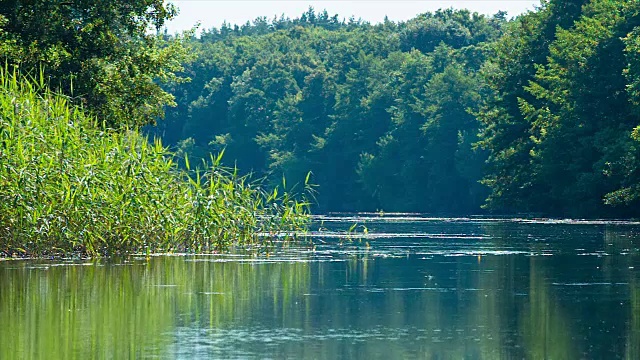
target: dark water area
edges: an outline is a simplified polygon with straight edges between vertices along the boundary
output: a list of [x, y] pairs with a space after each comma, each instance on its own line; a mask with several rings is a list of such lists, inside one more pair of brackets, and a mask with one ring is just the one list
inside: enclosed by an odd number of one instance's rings
[[[430, 219], [417, 216], [327, 216], [317, 218], [306, 241], [275, 247], [268, 255], [247, 253], [229, 255], [161, 256], [116, 263], [98, 262], [0, 261], [0, 359], [48, 359], [129, 358], [186, 359], [202, 358], [321, 359], [640, 359], [640, 224], [619, 222], [538, 221], [491, 219]], [[344, 232], [358, 222], [356, 234]]]

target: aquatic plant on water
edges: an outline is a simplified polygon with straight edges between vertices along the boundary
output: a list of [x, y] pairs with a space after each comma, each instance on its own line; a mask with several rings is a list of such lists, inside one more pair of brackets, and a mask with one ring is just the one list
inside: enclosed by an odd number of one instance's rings
[[187, 161], [187, 170], [180, 170], [173, 159], [173, 154], [157, 140], [151, 143], [135, 129], [117, 131], [105, 127], [101, 122], [70, 103], [64, 96], [48, 91], [43, 81], [28, 80], [0, 70], [0, 255], [33, 257], [78, 255], [95, 257], [136, 253], [181, 252], [201, 252], [218, 250], [237, 245], [256, 245], [265, 241], [264, 236], [303, 228], [307, 222], [307, 202], [294, 200], [289, 194], [265, 191], [247, 179], [219, 166], [220, 157], [211, 157], [211, 161], [200, 169], [192, 170]]

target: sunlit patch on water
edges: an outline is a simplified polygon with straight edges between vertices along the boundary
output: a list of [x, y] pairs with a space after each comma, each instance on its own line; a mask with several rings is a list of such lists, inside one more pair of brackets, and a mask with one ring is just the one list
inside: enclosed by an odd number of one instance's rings
[[640, 225], [640, 221], [612, 220], [563, 219], [539, 218], [516, 218], [464, 217], [431, 217], [418, 214], [406, 213], [360, 213], [353, 215], [345, 215], [341, 214], [331, 215], [313, 215], [312, 220], [320, 222], [353, 222], [357, 223], [376, 222], [409, 222], [413, 223], [420, 222], [449, 223], [512, 223], [535, 224], [543, 224], [556, 225], [560, 224], [567, 225]]
[[46, 270], [50, 269], [50, 266], [44, 265], [37, 265], [35, 266], [29, 266], [25, 267], [25, 269], [32, 270]]
[[213, 258], [211, 259], [189, 259], [184, 261], [189, 262], [199, 262], [222, 263], [236, 263], [259, 264], [284, 263], [290, 263], [333, 262], [341, 262], [345, 259], [306, 259], [284, 258], [259, 258], [237, 259]]
[[413, 238], [422, 239], [446, 239], [469, 240], [481, 240], [490, 239], [489, 236], [468, 235], [462, 234], [444, 234], [422, 233], [365, 233], [359, 232], [351, 233], [327, 231], [313, 231], [309, 232], [291, 233], [281, 234], [281, 236], [296, 236], [310, 238], [341, 239], [360, 239], [364, 240], [377, 239], [393, 239], [400, 238], [409, 239]]
[[629, 283], [623, 282], [611, 283], [613, 282], [589, 282], [567, 283], [559, 283], [555, 282], [551, 285], [558, 286], [574, 286], [578, 287], [595, 286], [625, 286], [629, 285]]
[[520, 251], [496, 250], [497, 251], [485, 250], [470, 250], [466, 251], [444, 251], [438, 252], [434, 251], [429, 253], [424, 253], [424, 255], [430, 254], [431, 255], [438, 254], [436, 255], [451, 256], [490, 256], [513, 255], [532, 255], [532, 252]]
[[[299, 358], [425, 358], [425, 354], [443, 354], [458, 358], [465, 354], [476, 354], [475, 347], [485, 347], [489, 344], [496, 344], [497, 335], [485, 326], [464, 326], [450, 327], [446, 326], [424, 328], [413, 326], [372, 326], [366, 329], [360, 329], [356, 327], [344, 327], [324, 329], [302, 329], [289, 327], [279, 328], [250, 327], [229, 329], [211, 329], [202, 331], [188, 326], [182, 327], [177, 334], [172, 334], [175, 338], [170, 355], [177, 358], [219, 357], [234, 359], [257, 358], [280, 358], [287, 355], [298, 354]], [[481, 359], [486, 357], [478, 355], [464, 358]], [[466, 344], [466, 350], [457, 349], [459, 344]], [[509, 336], [507, 332], [500, 337]]]
[[3, 267], [3, 269], [12, 270], [20, 270], [24, 269], [29, 270], [48, 270], [52, 268], [77, 267], [82, 266], [99, 266], [99, 263], [87, 263], [69, 262], [59, 263], [53, 262], [49, 263], [33, 264], [24, 261], [28, 260], [19, 260], [18, 264], [22, 263], [27, 265], [25, 266], [11, 266]]
[[366, 288], [362, 291], [375, 293], [396, 292], [421, 292], [425, 291], [446, 292], [456, 292], [460, 290], [467, 291], [481, 291], [481, 289], [464, 289], [441, 287], [413, 287], [409, 288]]
[[94, 266], [95, 264], [96, 263], [87, 262], [85, 263], [56, 263], [48, 265], [48, 266], [53, 267], [64, 267], [83, 266]]

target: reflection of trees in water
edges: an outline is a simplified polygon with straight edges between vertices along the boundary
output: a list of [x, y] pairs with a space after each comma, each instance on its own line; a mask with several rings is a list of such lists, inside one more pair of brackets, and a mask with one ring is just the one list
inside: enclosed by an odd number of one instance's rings
[[[562, 254], [551, 256], [502, 255], [447, 257], [437, 255], [394, 258], [358, 242], [347, 244], [355, 255], [343, 262], [309, 263], [261, 263], [187, 261], [183, 258], [154, 258], [148, 263], [140, 262], [117, 266], [52, 267], [45, 269], [25, 269], [34, 263], [3, 263], [0, 273], [0, 358], [41, 357], [45, 354], [55, 354], [60, 358], [87, 358], [99, 353], [106, 357], [163, 356], [171, 348], [180, 329], [210, 329], [221, 333], [267, 326], [266, 330], [295, 329], [298, 341], [281, 343], [272, 349], [282, 355], [299, 354], [299, 358], [345, 358], [349, 357], [511, 359], [606, 357], [611, 348], [630, 359], [640, 358], [640, 280], [637, 274], [640, 244], [638, 235], [621, 227], [559, 227], [557, 233], [551, 226], [533, 227], [521, 224], [489, 224], [478, 231], [491, 237], [478, 242], [478, 246], [499, 249], [513, 248], [516, 239], [541, 239], [562, 238], [557, 247]], [[617, 287], [568, 287], [551, 285], [565, 280], [626, 283]], [[628, 286], [630, 305], [621, 308], [620, 301], [607, 301], [607, 296], [620, 293], [621, 286]], [[548, 241], [526, 242], [533, 254], [549, 249]], [[574, 256], [577, 248], [586, 248], [585, 252], [606, 251], [610, 256]], [[585, 265], [602, 267], [596, 272], [585, 271]], [[584, 296], [588, 291], [599, 291], [592, 300]], [[588, 330], [605, 320], [604, 329]]]
[[[640, 359], [640, 279], [638, 275], [640, 268], [640, 235], [636, 228], [613, 226], [606, 226], [603, 240], [605, 251], [609, 256], [604, 257], [602, 269], [606, 277], [606, 281], [614, 283], [628, 283], [629, 299], [628, 315], [619, 316], [628, 323], [627, 327], [626, 342], [616, 347], [623, 350], [626, 359]], [[610, 311], [614, 313], [619, 313], [621, 309], [615, 309], [613, 305]]]
[[569, 318], [563, 305], [557, 301], [557, 295], [550, 286], [549, 281], [548, 271], [539, 257], [529, 257], [529, 287], [528, 300], [520, 316], [521, 320], [520, 326], [523, 336], [523, 343], [528, 359], [565, 359], [580, 358], [576, 349], [576, 345], [572, 339], [573, 332]]
[[522, 337], [518, 329], [518, 324], [520, 320], [517, 315], [520, 310], [521, 295], [526, 291], [526, 284], [520, 281], [523, 275], [515, 256], [483, 256], [479, 261], [477, 276], [477, 287], [482, 290], [477, 293], [477, 308], [470, 310], [469, 318], [482, 326], [484, 331], [489, 334], [480, 345], [480, 359], [520, 359], [525, 358], [524, 353], [525, 349], [521, 347]]
[[[626, 340], [628, 350], [637, 357], [638, 331], [630, 329], [625, 335], [625, 317], [616, 315], [621, 309], [603, 308], [607, 302], [607, 294], [601, 294], [603, 287], [558, 286], [553, 282], [593, 282], [591, 270], [585, 269], [583, 261], [611, 261], [605, 257], [576, 257], [576, 249], [585, 248], [587, 252], [602, 251], [602, 237], [613, 237], [624, 247], [619, 238], [626, 236], [615, 227], [605, 234], [598, 227], [567, 225], [488, 224], [482, 231], [492, 238], [479, 245], [499, 249], [513, 248], [514, 240], [530, 239], [528, 251], [539, 255], [553, 249], [554, 256], [525, 256], [524, 254], [474, 257], [448, 257], [449, 264], [439, 264], [440, 256], [418, 262], [405, 261], [403, 267], [387, 263], [383, 269], [375, 265], [375, 255], [371, 253], [353, 258], [345, 270], [344, 279], [346, 284], [361, 291], [357, 306], [348, 302], [355, 297], [334, 297], [323, 306], [321, 311], [334, 316], [332, 323], [340, 327], [374, 328], [382, 321], [378, 316], [385, 316], [388, 323], [420, 328], [418, 341], [424, 345], [419, 351], [408, 354], [424, 358], [521, 359], [526, 358], [573, 359], [592, 355], [596, 357], [611, 355], [612, 348], [619, 354], [624, 352], [623, 344], [615, 344]], [[415, 276], [415, 271], [434, 276], [433, 282], [426, 281], [421, 286], [454, 289], [450, 291], [416, 291], [414, 296], [388, 290], [377, 300], [363, 289], [384, 288], [385, 283], [409, 287], [418, 285], [401, 281]], [[401, 353], [402, 341], [393, 352], [393, 345], [381, 341], [380, 347], [370, 346], [360, 351], [373, 354]], [[630, 274], [626, 264], [614, 260], [610, 266], [617, 266], [617, 281], [626, 282]], [[595, 329], [601, 322], [593, 317], [609, 317], [605, 329]], [[355, 307], [363, 315], [353, 322], [352, 312]], [[585, 293], [594, 290], [599, 292], [589, 299], [582, 299]], [[328, 287], [342, 287], [338, 281]], [[629, 326], [637, 330], [637, 320]]]
[[[520, 269], [513, 262], [514, 256], [504, 256], [483, 258], [489, 268], [494, 269], [494, 273], [481, 275], [479, 281], [481, 288], [504, 289], [508, 295], [514, 287], [508, 281], [527, 281], [526, 297], [519, 300], [502, 297], [502, 304], [480, 297], [479, 311], [495, 314], [490, 326], [501, 338], [500, 345], [488, 344], [486, 348], [497, 346], [508, 348], [515, 337], [504, 336], [510, 333], [516, 313], [524, 356], [499, 354], [501, 358], [578, 358], [585, 354], [597, 357], [607, 357], [612, 351], [618, 354], [625, 354], [628, 359], [640, 358], [640, 294], [636, 269], [640, 253], [640, 235], [630, 227], [609, 225], [601, 227], [578, 225], [539, 225], [535, 227], [518, 224], [488, 224], [484, 228], [497, 248], [509, 247], [517, 237], [553, 241], [553, 248], [559, 253], [549, 257], [533, 256], [528, 258], [527, 264]], [[546, 241], [529, 241], [527, 245], [530, 252], [535, 254], [549, 249]], [[573, 286], [552, 286], [555, 281], [563, 283], [600, 283], [612, 285]], [[619, 287], [628, 284], [629, 316], [625, 316], [622, 305], [627, 303], [625, 291]], [[576, 257], [579, 252], [587, 255]], [[623, 297], [621, 301], [611, 299]]]
[[631, 295], [631, 300], [629, 328], [628, 332], [625, 355], [625, 359], [640, 359], [640, 280], [636, 274], [630, 283]]
[[[536, 256], [526, 257], [522, 254], [506, 256], [482, 256], [477, 277], [478, 287], [484, 290], [478, 293], [478, 303], [474, 321], [482, 323], [486, 331], [491, 334], [481, 345], [481, 359], [570, 359], [575, 357], [575, 346], [572, 342], [570, 329], [564, 309], [557, 301], [549, 282], [545, 262]], [[515, 236], [525, 236], [522, 226], [513, 224], [505, 226], [498, 224], [490, 224], [485, 227], [486, 234], [491, 236], [493, 246], [500, 249], [509, 248]], [[532, 244], [531, 252], [535, 253], [546, 249], [542, 244]]]
[[[335, 266], [321, 263], [317, 280], [327, 289], [339, 289], [340, 291], [322, 294], [309, 298], [313, 312], [310, 327], [316, 329], [341, 329], [369, 336], [368, 340], [355, 343], [348, 341], [330, 344], [321, 344], [310, 358], [465, 358], [464, 336], [451, 330], [458, 328], [459, 314], [466, 305], [454, 301], [457, 297], [456, 291], [442, 292], [434, 290], [438, 286], [445, 288], [454, 287], [455, 284], [436, 282], [449, 277], [449, 270], [455, 271], [455, 264], [439, 272], [428, 262], [404, 257], [389, 259], [386, 254], [362, 247], [362, 254], [352, 256], [346, 263]], [[474, 341], [468, 340], [468, 346]], [[381, 267], [378, 262], [385, 262]]]

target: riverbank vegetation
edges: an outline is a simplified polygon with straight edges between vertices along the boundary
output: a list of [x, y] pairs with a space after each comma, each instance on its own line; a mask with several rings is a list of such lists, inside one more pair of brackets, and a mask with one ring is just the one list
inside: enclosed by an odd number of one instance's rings
[[531, 213], [549, 216], [595, 217], [640, 217], [638, 146], [638, 25], [640, 5], [636, 2], [599, 0], [570, 1], [542, 1], [537, 9], [510, 20], [503, 12], [488, 17], [463, 10], [444, 10], [423, 14], [405, 22], [386, 21], [375, 25], [353, 19], [344, 19], [311, 9], [298, 18], [258, 18], [251, 24], [210, 29], [188, 40], [196, 57], [181, 74], [194, 80], [167, 88], [179, 104], [150, 132], [194, 157], [206, 157], [209, 152], [226, 149], [226, 160], [243, 171], [257, 173], [277, 182], [284, 173], [294, 183], [311, 171], [318, 190], [318, 211], [413, 211], [461, 215], [488, 211], [507, 214]]
[[[393, 211], [461, 215], [489, 212], [581, 217], [640, 217], [640, 69], [640, 3], [628, 0], [542, 1], [537, 9], [511, 19], [503, 11], [491, 16], [451, 9], [422, 14], [406, 22], [385, 21], [374, 25], [353, 18], [347, 20], [311, 9], [297, 18], [259, 18], [251, 23], [177, 35], [162, 34], [162, 26], [176, 15], [176, 8], [160, 0], [138, 0], [130, 2], [75, 2], [39, 0], [30, 2], [16, 1], [0, 4], [0, 54], [4, 62], [0, 100], [0, 253], [32, 256], [75, 253], [92, 256], [143, 251], [201, 251], [255, 241], [258, 234], [300, 227], [305, 222], [306, 200], [299, 203], [276, 189], [283, 181], [304, 190], [317, 183], [317, 211]], [[248, 175], [266, 179], [263, 188], [249, 181]]]
[[220, 156], [211, 156], [192, 168], [187, 156], [182, 156], [183, 167], [176, 166], [177, 157], [157, 139], [151, 141], [137, 130], [141, 125], [152, 123], [163, 114], [165, 106], [174, 104], [174, 97], [160, 87], [163, 82], [176, 84], [188, 80], [175, 74], [189, 59], [189, 51], [181, 36], [168, 39], [149, 31], [175, 16], [175, 9], [159, 0], [142, 0], [131, 2], [67, 2], [43, 0], [26, 3], [16, 1], [0, 4], [0, 54], [4, 62], [0, 75], [0, 257], [97, 256], [127, 255], [132, 253], [211, 252], [239, 245], [260, 245], [279, 232], [303, 229], [306, 223], [307, 203], [274, 188], [267, 192], [259, 184], [220, 165]]
[[234, 246], [260, 244], [259, 235], [268, 236], [280, 231], [290, 231], [302, 228], [305, 222], [305, 204], [289, 198], [287, 194], [265, 193], [247, 180], [219, 166], [219, 158], [212, 158], [208, 165], [197, 171], [180, 170], [172, 160], [173, 156], [158, 140], [151, 143], [136, 130], [114, 130], [103, 126], [98, 119], [69, 104], [64, 96], [52, 93], [38, 85], [2, 71], [0, 75], [0, 244], [0, 253], [27, 256], [55, 256], [75, 253], [80, 256], [124, 255], [134, 252], [152, 253], [165, 252], [209, 252]]

